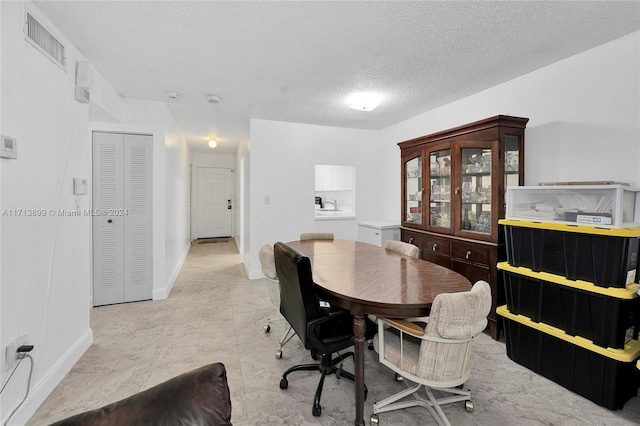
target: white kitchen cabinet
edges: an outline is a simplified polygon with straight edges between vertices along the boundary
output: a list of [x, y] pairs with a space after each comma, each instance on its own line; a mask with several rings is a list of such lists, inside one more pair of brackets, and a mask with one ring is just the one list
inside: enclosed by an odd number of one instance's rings
[[354, 173], [354, 166], [329, 165], [315, 165], [315, 191], [348, 191], [353, 189]]
[[333, 166], [329, 165], [315, 165], [315, 191], [329, 191], [333, 190]]
[[359, 241], [383, 247], [387, 240], [400, 240], [400, 224], [396, 222], [374, 221], [370, 221], [368, 222], [362, 222], [358, 224], [358, 241]]

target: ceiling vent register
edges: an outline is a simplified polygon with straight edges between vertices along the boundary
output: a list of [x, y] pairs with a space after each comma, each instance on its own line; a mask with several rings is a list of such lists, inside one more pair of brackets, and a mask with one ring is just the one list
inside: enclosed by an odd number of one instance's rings
[[66, 65], [65, 46], [56, 39], [28, 10], [25, 14], [25, 39], [66, 72]]

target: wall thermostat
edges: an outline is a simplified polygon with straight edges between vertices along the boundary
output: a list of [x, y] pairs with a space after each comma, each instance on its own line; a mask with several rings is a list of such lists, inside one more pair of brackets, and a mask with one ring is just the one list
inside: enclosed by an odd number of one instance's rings
[[17, 159], [17, 139], [9, 136], [0, 135], [1, 140], [0, 141], [0, 157], [4, 158]]
[[75, 178], [73, 179], [74, 187], [74, 195], [83, 195], [87, 193], [87, 179], [79, 178]]

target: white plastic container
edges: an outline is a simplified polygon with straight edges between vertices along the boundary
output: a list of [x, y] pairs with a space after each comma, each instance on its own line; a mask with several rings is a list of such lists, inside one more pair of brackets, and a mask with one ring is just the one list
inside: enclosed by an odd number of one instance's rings
[[619, 185], [565, 185], [561, 186], [516, 186], [507, 188], [506, 209], [506, 219], [572, 224], [610, 228], [631, 228], [640, 227], [640, 209], [638, 205], [640, 198], [636, 196], [640, 189]]

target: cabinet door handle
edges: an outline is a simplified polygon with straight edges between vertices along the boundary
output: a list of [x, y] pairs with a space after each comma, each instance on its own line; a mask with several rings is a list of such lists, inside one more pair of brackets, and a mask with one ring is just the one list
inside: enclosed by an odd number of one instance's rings
[[460, 194], [460, 189], [461, 188], [457, 187], [455, 189], [455, 194]]
[[411, 244], [413, 243], [414, 238], [412, 237], [410, 237], [408, 243]]
[[437, 243], [434, 243], [432, 247], [432, 251], [436, 251], [437, 249]]
[[466, 253], [465, 258], [466, 259], [468, 260], [470, 257], [472, 253], [469, 249]]

